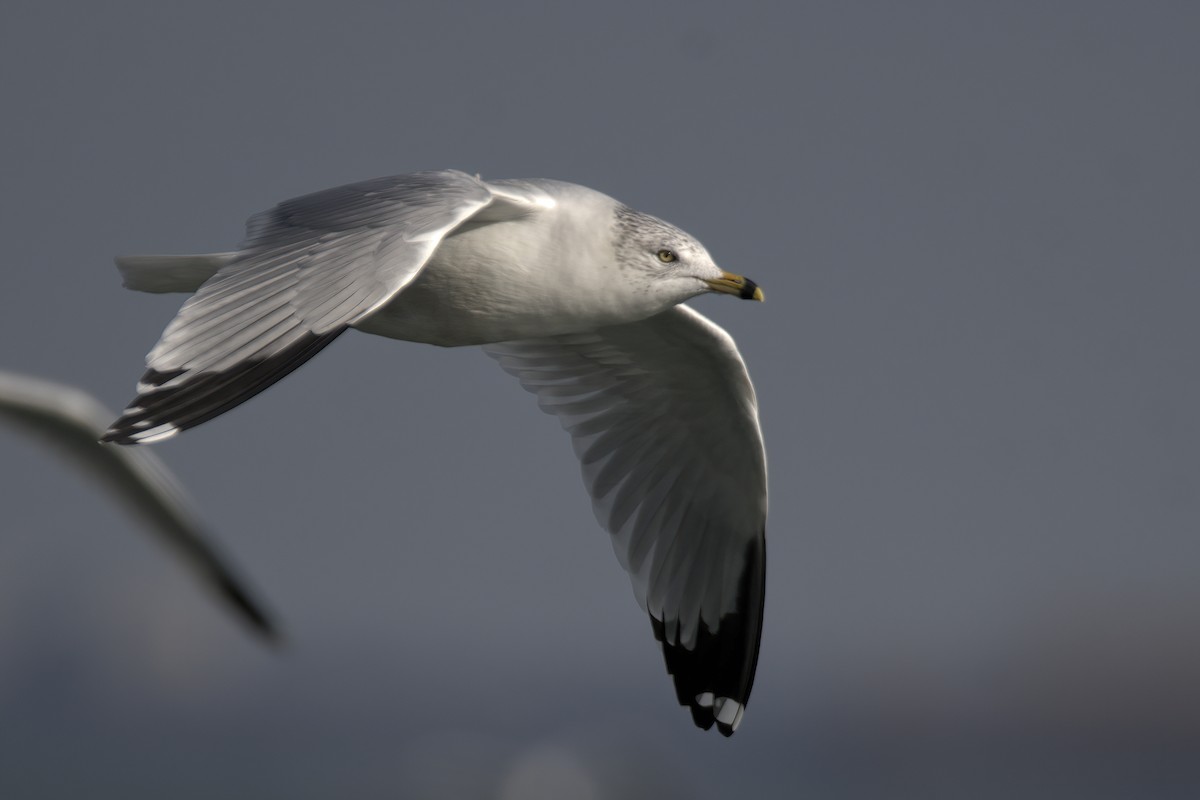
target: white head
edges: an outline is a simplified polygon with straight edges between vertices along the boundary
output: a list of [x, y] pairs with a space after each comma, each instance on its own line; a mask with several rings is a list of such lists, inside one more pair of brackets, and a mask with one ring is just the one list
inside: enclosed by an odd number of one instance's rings
[[721, 292], [747, 299], [762, 300], [764, 295], [754, 282], [744, 277], [723, 271], [714, 262], [704, 247], [694, 237], [674, 226], [657, 218], [618, 204], [614, 211], [614, 244], [619, 268], [627, 275], [627, 284], [635, 290], [650, 295], [665, 308], [706, 292]]

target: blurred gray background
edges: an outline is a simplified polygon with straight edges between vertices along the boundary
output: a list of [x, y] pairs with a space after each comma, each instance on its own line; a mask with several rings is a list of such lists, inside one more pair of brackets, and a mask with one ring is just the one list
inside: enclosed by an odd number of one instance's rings
[[1191, 3], [838, 3], [768, 4], [316, 3], [7, 3], [0, 15], [0, 232], [0, 366], [81, 385], [117, 409], [132, 396], [144, 356], [183, 298], [124, 292], [110, 258], [116, 253], [213, 251], [234, 246], [247, 216], [284, 198], [361, 178], [449, 166], [493, 177], [554, 177], [590, 185], [695, 233], [725, 268], [752, 276], [768, 293], [762, 306], [704, 297], [692, 303], [736, 336], [758, 388], [771, 468], [768, 603], [758, 679], [743, 726], [731, 741], [697, 731], [676, 703], [649, 626], [591, 513], [565, 433], [485, 356], [351, 334], [256, 401], [156, 449], [196, 495], [214, 532], [285, 624], [289, 645], [277, 654], [255, 642], [109, 499], [25, 439], [0, 429], [0, 797], [922, 797], [1195, 797], [1200, 789], [1200, 472], [1196, 352], [1200, 290], [1200, 11]]

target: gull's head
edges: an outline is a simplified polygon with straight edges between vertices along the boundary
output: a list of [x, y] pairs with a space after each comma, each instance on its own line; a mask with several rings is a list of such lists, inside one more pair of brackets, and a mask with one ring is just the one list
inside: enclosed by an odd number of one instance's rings
[[617, 259], [625, 281], [632, 291], [660, 302], [664, 309], [706, 292], [716, 292], [734, 295], [743, 299], [763, 300], [762, 290], [750, 279], [725, 271], [718, 267], [700, 242], [684, 231], [660, 219], [619, 205], [615, 211], [615, 236]]

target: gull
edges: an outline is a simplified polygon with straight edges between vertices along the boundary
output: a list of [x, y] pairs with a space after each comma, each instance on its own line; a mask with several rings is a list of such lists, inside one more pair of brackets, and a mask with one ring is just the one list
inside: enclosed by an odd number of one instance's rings
[[193, 503], [166, 465], [150, 451], [108, 446], [96, 441], [112, 418], [111, 412], [93, 397], [81, 389], [25, 375], [0, 370], [0, 420], [11, 423], [11, 427], [60, 452], [109, 491], [175, 551], [202, 582], [257, 632], [272, 641], [278, 635], [273, 625], [214, 545], [194, 509]]
[[752, 280], [721, 270], [695, 237], [584, 186], [544, 179], [483, 180], [456, 170], [442, 170], [366, 180], [292, 199], [249, 218], [244, 242], [233, 252], [177, 256], [130, 256], [116, 259], [128, 288], [144, 292], [193, 292], [151, 351], [134, 400], [102, 438], [126, 445], [162, 440], [232, 409], [298, 367], [350, 328], [385, 337], [448, 347], [478, 345], [521, 383], [570, 434], [598, 520], [607, 531], [660, 644], [679, 699], [699, 727], [731, 735], [742, 720], [757, 666], [765, 589], [766, 465], [755, 394], [740, 354], [728, 333], [681, 302], [710, 291], [760, 301], [763, 293]]

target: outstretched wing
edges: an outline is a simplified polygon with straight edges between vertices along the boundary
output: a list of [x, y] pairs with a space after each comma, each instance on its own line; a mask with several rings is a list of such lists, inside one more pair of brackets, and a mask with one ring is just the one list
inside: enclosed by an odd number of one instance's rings
[[265, 389], [313, 356], [349, 327], [383, 306], [416, 277], [444, 236], [485, 207], [496, 205], [491, 214], [518, 213], [512, 197], [499, 196], [475, 177], [451, 169], [375, 179], [292, 199], [249, 219], [245, 243], [182, 307], [147, 358], [147, 371], [138, 387], [139, 394], [103, 438], [125, 444], [158, 440], [215, 417]]
[[198, 577], [264, 636], [275, 638], [275, 628], [208, 538], [187, 496], [164, 464], [147, 449], [118, 448], [101, 444], [96, 440], [112, 414], [91, 396], [75, 388], [17, 374], [0, 372], [0, 420], [8, 419], [20, 424], [16, 427], [63, 453], [73, 462], [103, 484], [132, 511], [143, 518], [165, 543], [179, 554]]
[[697, 724], [707, 730], [715, 722], [726, 736], [738, 726], [752, 687], [760, 640], [765, 582], [766, 465], [753, 388], [733, 340], [725, 331], [688, 307], [679, 306], [647, 320], [586, 333], [484, 346], [485, 351], [536, 396], [543, 411], [556, 415], [571, 436], [599, 522], [611, 533], [617, 557], [631, 576], [638, 600], [648, 611], [682, 704], [690, 708]]

